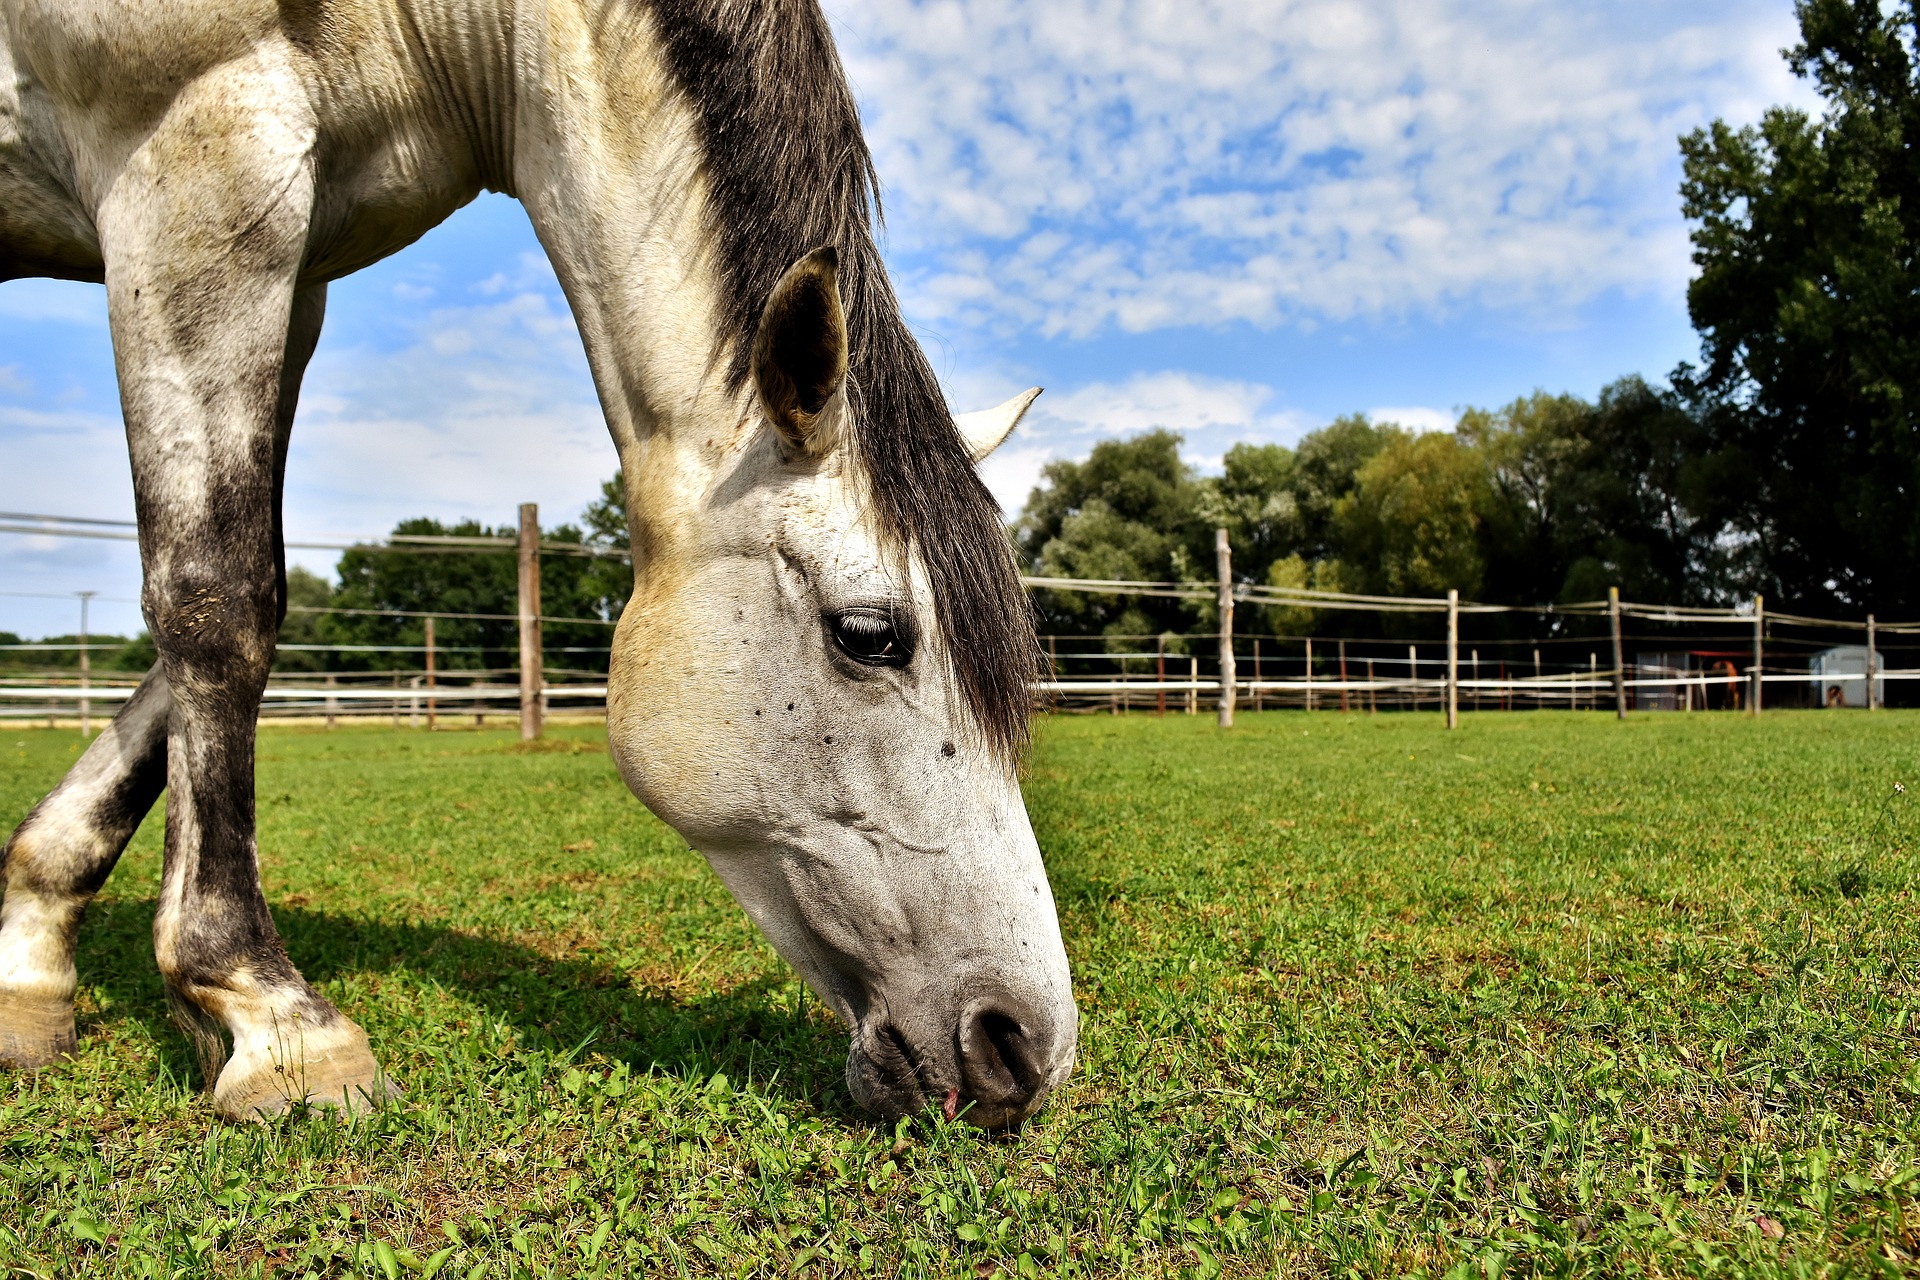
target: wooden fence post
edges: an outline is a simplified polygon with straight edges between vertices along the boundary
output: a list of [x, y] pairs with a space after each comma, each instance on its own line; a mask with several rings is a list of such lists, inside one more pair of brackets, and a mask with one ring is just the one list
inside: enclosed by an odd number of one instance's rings
[[1627, 712], [1627, 698], [1625, 685], [1620, 593], [1617, 586], [1610, 586], [1608, 593], [1608, 607], [1612, 642], [1613, 664], [1612, 676], [1617, 719], [1625, 720]]
[[1165, 632], [1156, 636], [1156, 680], [1159, 686], [1156, 696], [1156, 715], [1164, 716], [1166, 709], [1166, 697]]
[[1875, 615], [1870, 613], [1867, 617], [1866, 625], [1867, 659], [1866, 667], [1867, 683], [1867, 706], [1869, 710], [1879, 709], [1880, 704], [1875, 677], [1877, 672], [1877, 639]]
[[83, 739], [91, 737], [90, 668], [88, 609], [90, 598], [97, 593], [91, 591], [76, 592], [80, 599], [81, 613], [79, 660], [80, 690], [79, 712], [80, 716], [80, 727]]
[[1186, 696], [1186, 713], [1190, 715], [1197, 715], [1198, 709], [1198, 660], [1197, 655], [1190, 655], [1189, 684]]
[[1232, 728], [1235, 707], [1237, 676], [1233, 644], [1233, 628], [1234, 608], [1231, 555], [1228, 531], [1224, 528], [1216, 528], [1216, 562], [1218, 582], [1220, 623], [1219, 634], [1220, 695], [1218, 704], [1217, 723], [1219, 728]]
[[519, 699], [520, 715], [520, 735], [523, 741], [542, 737], [541, 709], [542, 657], [539, 544], [540, 538], [537, 504], [526, 503], [519, 506], [518, 557]]
[[1409, 708], [1417, 710], [1420, 703], [1419, 691], [1417, 687], [1418, 677], [1417, 647], [1411, 643], [1408, 647], [1409, 661]]
[[1749, 715], [1760, 715], [1762, 704], [1764, 597], [1757, 594], [1754, 598], [1754, 626], [1750, 710]]
[[1349, 712], [1349, 692], [1346, 686], [1348, 680], [1346, 654], [1346, 640], [1341, 638], [1338, 642], [1338, 655], [1339, 677], [1342, 686], [1340, 692], [1341, 710], [1343, 714]]
[[1305, 709], [1310, 712], [1316, 709], [1313, 685], [1313, 652], [1312, 639], [1309, 635], [1305, 640], [1305, 654], [1304, 658], [1305, 678]]
[[[425, 619], [424, 633], [425, 655], [425, 685], [430, 690], [436, 687], [437, 681], [436, 633], [435, 620], [431, 615]], [[437, 698], [429, 696], [427, 703], [427, 729], [432, 732], [436, 727], [437, 717]]]
[[[325, 723], [327, 729], [331, 730], [335, 727], [338, 704], [338, 699], [330, 695], [324, 699]], [[325, 684], [330, 687], [337, 685], [338, 681], [336, 673], [328, 673], [325, 678]]]
[[1447, 729], [1452, 730], [1458, 728], [1458, 590], [1450, 588], [1447, 593], [1447, 629], [1445, 707], [1445, 721]]

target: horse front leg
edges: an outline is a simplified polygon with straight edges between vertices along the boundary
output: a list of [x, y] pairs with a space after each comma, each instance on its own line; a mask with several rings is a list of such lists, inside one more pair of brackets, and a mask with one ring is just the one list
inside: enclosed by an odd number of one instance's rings
[[220, 1114], [239, 1120], [282, 1111], [300, 1100], [354, 1109], [387, 1090], [363, 1032], [310, 986], [287, 957], [260, 889], [255, 835], [254, 740], [257, 712], [272, 661], [279, 613], [275, 483], [281, 457], [276, 428], [312, 198], [311, 128], [274, 76], [234, 63], [188, 91], [134, 156], [100, 213], [109, 303], [131, 454], [145, 578], [143, 606], [171, 695], [166, 748], [167, 824], [163, 878], [154, 928], [157, 958], [176, 1016], [195, 1041]]
[[[0, 1067], [39, 1069], [72, 1054], [76, 1048], [73, 1000], [77, 982], [73, 950], [81, 917], [166, 783], [166, 743], [173, 704], [165, 675], [157, 663], [130, 699], [55, 788], [32, 809], [0, 853]], [[325, 286], [315, 286], [295, 297], [285, 350], [275, 422], [274, 540], [279, 620], [286, 610], [280, 507], [285, 461], [301, 380], [317, 343], [324, 317]]]

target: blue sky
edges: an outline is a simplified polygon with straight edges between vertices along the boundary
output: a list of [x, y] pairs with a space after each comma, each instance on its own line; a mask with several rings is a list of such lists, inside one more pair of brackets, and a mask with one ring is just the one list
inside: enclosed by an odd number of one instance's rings
[[[1237, 439], [1289, 441], [1343, 412], [1363, 411], [1425, 429], [1446, 426], [1461, 406], [1498, 404], [1538, 388], [1589, 395], [1625, 372], [1660, 377], [1696, 350], [1683, 303], [1689, 268], [1675, 137], [1715, 117], [1750, 122], [1771, 102], [1812, 102], [1778, 56], [1795, 35], [1788, 0], [1240, 0], [1231, 4], [1180, 0], [842, 0], [829, 6], [885, 185], [888, 257], [909, 316], [959, 408], [981, 407], [1032, 383], [1048, 387], [1030, 420], [987, 466], [988, 480], [1011, 512], [1050, 458], [1083, 456], [1096, 440], [1163, 425], [1185, 431], [1189, 457], [1208, 467]], [[516, 204], [489, 196], [396, 258], [333, 286], [327, 333], [309, 379], [289, 471], [289, 531], [317, 539], [377, 534], [411, 514], [508, 522], [518, 501], [538, 501], [548, 523], [576, 514], [615, 465], [565, 304]], [[0, 509], [127, 519], [131, 496], [100, 289], [26, 280], [0, 285]], [[137, 629], [138, 564], [130, 545], [0, 536], [0, 628], [34, 636], [73, 628], [69, 593], [94, 589], [97, 628]], [[330, 554], [296, 556], [324, 572]]]

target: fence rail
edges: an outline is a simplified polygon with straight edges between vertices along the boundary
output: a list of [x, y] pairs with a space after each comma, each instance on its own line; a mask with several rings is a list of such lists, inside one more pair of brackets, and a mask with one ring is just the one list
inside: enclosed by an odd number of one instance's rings
[[[1446, 597], [1396, 597], [1235, 582], [1227, 532], [1216, 530], [1216, 580], [1159, 582], [1029, 576], [1021, 579], [1029, 590], [1210, 601], [1217, 609], [1219, 631], [1204, 637], [1154, 637], [1155, 653], [1113, 651], [1117, 637], [1065, 637], [1097, 649], [1060, 655], [1053, 644], [1047, 677], [1031, 686], [1036, 701], [1065, 709], [1198, 711], [1203, 698], [1216, 704], [1221, 725], [1230, 725], [1236, 704], [1353, 708], [1440, 707], [1453, 728], [1463, 697], [1473, 706], [1599, 708], [1608, 704], [1622, 717], [1633, 704], [1685, 711], [1720, 706], [1759, 712], [1768, 686], [1803, 685], [1822, 703], [1850, 703], [1858, 686], [1868, 707], [1879, 706], [1887, 683], [1920, 679], [1920, 668], [1887, 669], [1885, 640], [1920, 635], [1920, 625], [1768, 613], [1761, 598], [1734, 607], [1672, 606], [1622, 600], [1615, 589], [1603, 600], [1528, 606], [1494, 605]], [[295, 606], [292, 612], [420, 619], [424, 644], [287, 644], [289, 653], [421, 654], [425, 671], [369, 673], [283, 673], [269, 682], [262, 715], [407, 715], [432, 726], [444, 707], [483, 716], [511, 708], [525, 737], [537, 737], [544, 711], [557, 702], [583, 710], [605, 702], [604, 676], [546, 666], [542, 624], [616, 625], [617, 618], [547, 616], [540, 608], [540, 560], [547, 555], [627, 556], [621, 548], [544, 539], [531, 503], [519, 510], [518, 536], [400, 535], [346, 542], [288, 542], [288, 546], [368, 552], [515, 555], [518, 563], [518, 608], [511, 614]], [[1315, 638], [1235, 635], [1235, 606], [1445, 617], [1442, 657], [1421, 656], [1419, 642], [1407, 646], [1406, 657], [1381, 652], [1387, 641], [1371, 641], [1349, 661], [1346, 641], [1322, 639], [1322, 662], [1314, 660]], [[80, 678], [72, 683], [40, 673], [0, 682], [0, 718], [56, 717], [65, 706], [77, 708], [85, 732], [93, 703], [110, 705], [131, 696], [133, 683], [89, 673], [90, 655], [106, 646], [88, 644], [83, 620], [80, 642], [0, 646], [20, 652], [78, 650]], [[1483, 677], [1478, 648], [1461, 651], [1462, 617], [1527, 615], [1578, 629], [1577, 619], [1605, 619], [1607, 638], [1564, 635], [1532, 641], [1530, 677], [1495, 654], [1496, 677]], [[1865, 638], [1863, 670], [1780, 669], [1766, 661], [1770, 628], [1858, 630]], [[488, 671], [442, 669], [439, 658], [499, 650], [435, 643], [435, 620], [515, 622], [518, 634], [518, 668]], [[0, 512], [0, 533], [136, 540], [134, 522]], [[1680, 649], [1629, 654], [1623, 624], [1628, 619], [1661, 627], [1734, 627], [1742, 634], [1710, 636], [1707, 647], [1667, 636]], [[1563, 641], [1592, 645], [1586, 667], [1563, 662], [1545, 671], [1540, 649]], [[1168, 640], [1218, 646], [1204, 673], [1198, 652], [1169, 652]], [[552, 654], [605, 654], [603, 646], [567, 646]], [[1304, 645], [1302, 658], [1280, 657], [1277, 647]], [[1491, 650], [1516, 643], [1509, 638], [1478, 641]], [[1428, 625], [1407, 618], [1384, 628]], [[1328, 646], [1337, 646], [1337, 666], [1327, 662]]]

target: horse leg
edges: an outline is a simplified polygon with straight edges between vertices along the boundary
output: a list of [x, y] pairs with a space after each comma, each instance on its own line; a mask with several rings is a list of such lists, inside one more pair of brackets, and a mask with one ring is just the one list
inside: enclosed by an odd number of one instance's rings
[[[72, 1054], [75, 1047], [73, 999], [77, 978], [72, 952], [82, 914], [166, 783], [166, 740], [172, 701], [164, 672], [157, 664], [107, 727], [60, 782], [25, 818], [0, 853], [0, 1066], [35, 1069]], [[301, 379], [316, 344], [324, 315], [325, 287], [320, 285], [297, 296], [287, 341], [275, 425], [274, 542], [278, 557], [281, 543], [280, 496], [286, 452]], [[282, 557], [278, 615], [284, 617], [286, 598]]]
[[55, 789], [30, 812], [0, 852], [0, 884], [5, 888], [0, 910], [0, 1065], [32, 1069], [72, 1054], [75, 1046], [73, 1000], [76, 984], [74, 944], [82, 913], [164, 785], [166, 728], [171, 704], [165, 677], [156, 667]]
[[103, 204], [99, 223], [141, 531], [145, 611], [171, 694], [167, 749], [167, 828], [160, 900], [154, 924], [156, 955], [176, 1016], [196, 1041], [219, 1113], [237, 1120], [278, 1112], [302, 1100], [354, 1109], [387, 1088], [361, 1031], [310, 986], [287, 957], [260, 889], [255, 835], [254, 742], [256, 716], [274, 653], [279, 575], [273, 532], [277, 411], [313, 197], [310, 123], [274, 74], [241, 58], [188, 89], [135, 155]]

